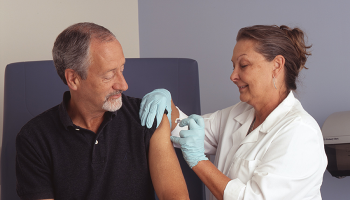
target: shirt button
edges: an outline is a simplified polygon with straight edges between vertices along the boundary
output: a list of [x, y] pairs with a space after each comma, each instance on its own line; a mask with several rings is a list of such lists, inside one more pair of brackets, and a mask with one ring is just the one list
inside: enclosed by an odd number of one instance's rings
[[96, 139], [95, 144], [98, 144], [98, 140], [97, 141]]
[[77, 131], [81, 130], [77, 128], [75, 130]]

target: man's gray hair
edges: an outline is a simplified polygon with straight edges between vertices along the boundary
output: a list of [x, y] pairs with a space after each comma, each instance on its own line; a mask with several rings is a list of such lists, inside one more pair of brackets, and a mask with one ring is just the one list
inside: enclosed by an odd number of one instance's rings
[[87, 77], [87, 71], [89, 66], [91, 62], [89, 53], [89, 49], [92, 38], [97, 39], [102, 42], [106, 41], [107, 42], [112, 41], [116, 39], [114, 34], [104, 27], [93, 23], [83, 22], [85, 23], [78, 23], [70, 26], [60, 33], [56, 39], [52, 52], [54, 64], [58, 74], [65, 84], [67, 84], [65, 77], [65, 69], [73, 69], [84, 81]]

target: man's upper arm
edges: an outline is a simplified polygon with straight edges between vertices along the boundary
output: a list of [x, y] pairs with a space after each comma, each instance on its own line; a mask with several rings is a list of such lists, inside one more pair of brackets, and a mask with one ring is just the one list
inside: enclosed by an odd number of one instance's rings
[[161, 123], [152, 136], [150, 141], [149, 154], [149, 165], [152, 181], [157, 195], [160, 200], [165, 199], [189, 199], [186, 183], [183, 176], [180, 165], [175, 152], [172, 144], [170, 140], [170, 127], [169, 122], [165, 114]]
[[21, 199], [49, 199], [53, 197], [53, 191], [51, 179], [51, 171], [47, 165], [45, 165], [39, 150], [35, 147], [36, 145], [27, 138], [19, 134], [16, 139], [16, 170], [17, 188], [17, 192]]

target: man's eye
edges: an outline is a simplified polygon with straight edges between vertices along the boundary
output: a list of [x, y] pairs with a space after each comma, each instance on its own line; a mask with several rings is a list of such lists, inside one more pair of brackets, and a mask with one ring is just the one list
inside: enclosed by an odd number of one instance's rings
[[104, 81], [108, 81], [112, 79], [114, 76], [115, 75], [111, 76], [110, 76], [103, 78]]
[[248, 66], [249, 65], [242, 65], [241, 68], [244, 68]]

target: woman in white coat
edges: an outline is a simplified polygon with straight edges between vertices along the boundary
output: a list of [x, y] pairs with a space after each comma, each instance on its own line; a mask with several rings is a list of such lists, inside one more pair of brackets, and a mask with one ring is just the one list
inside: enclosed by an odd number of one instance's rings
[[[300, 103], [294, 96], [292, 91], [296, 90], [296, 81], [298, 74], [305, 66], [307, 56], [311, 55], [307, 50], [310, 46], [305, 45], [303, 32], [297, 28], [292, 29], [286, 26], [267, 26], [258, 25], [242, 28], [238, 33], [232, 57], [233, 71], [230, 78], [239, 89], [241, 102], [228, 108], [202, 116], [192, 115], [180, 123], [172, 132], [172, 141], [181, 147], [185, 159], [193, 170], [209, 189], [212, 193], [211, 199], [250, 199], [254, 200], [265, 199], [272, 200], [297, 199], [295, 200], [308, 199], [317, 200], [322, 199], [320, 191], [324, 173], [327, 163], [321, 131], [316, 121], [305, 111]], [[148, 94], [143, 98], [140, 114], [142, 124], [152, 125], [154, 117], [151, 113], [158, 113], [151, 108], [159, 107], [159, 118], [166, 107], [174, 129], [176, 124], [173, 119], [188, 117], [171, 104], [171, 94], [165, 89], [158, 89]], [[216, 155], [213, 165], [203, 153]], [[180, 128], [188, 125], [189, 129]]]

